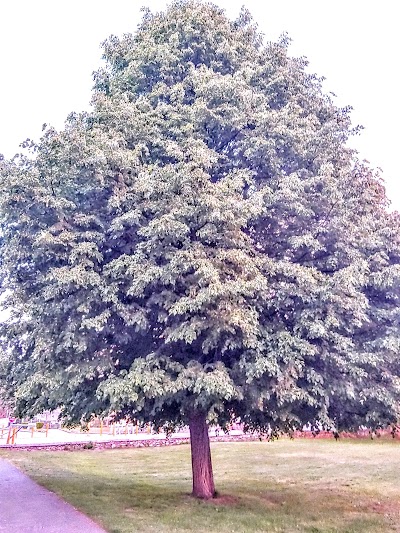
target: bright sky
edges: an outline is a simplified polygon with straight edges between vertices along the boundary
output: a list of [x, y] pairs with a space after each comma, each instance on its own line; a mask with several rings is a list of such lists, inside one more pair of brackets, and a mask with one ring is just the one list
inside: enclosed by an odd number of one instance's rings
[[[398, 19], [395, 0], [336, 0], [332, 2], [317, 0], [213, 0], [226, 9], [229, 16], [236, 17], [243, 3], [250, 10], [267, 40], [274, 40], [283, 32], [288, 32], [293, 41], [291, 52], [295, 56], [304, 55], [310, 60], [310, 70], [326, 77], [325, 88], [337, 94], [337, 105], [353, 105], [353, 123], [365, 125], [365, 131], [351, 142], [365, 159], [382, 168], [389, 196], [395, 208], [400, 210], [400, 178], [398, 170], [397, 144], [400, 139], [397, 132], [400, 122], [400, 109], [397, 104], [399, 80], [398, 67]], [[111, 34], [119, 35], [134, 31], [140, 18], [140, 7], [144, 5], [155, 11], [166, 7], [167, 1], [159, 0], [4, 0], [1, 4], [0, 35], [0, 61], [2, 76], [0, 94], [0, 152], [10, 158], [18, 149], [19, 143], [28, 137], [38, 139], [43, 122], [61, 128], [68, 112], [87, 109], [92, 85], [92, 73], [100, 63], [101, 52], [98, 44]]]

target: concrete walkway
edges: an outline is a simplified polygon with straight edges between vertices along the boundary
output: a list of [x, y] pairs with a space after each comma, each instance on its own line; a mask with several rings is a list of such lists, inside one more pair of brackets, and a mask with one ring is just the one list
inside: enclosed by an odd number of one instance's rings
[[[64, 444], [96, 442], [113, 442], [117, 444], [120, 441], [135, 441], [154, 440], [156, 439], [163, 440], [167, 437], [164, 433], [152, 434], [154, 433], [140, 432], [138, 434], [126, 433], [112, 435], [106, 431], [101, 435], [94, 433], [77, 432], [72, 432], [64, 430], [54, 429], [50, 429], [47, 434], [44, 432], [36, 432], [32, 435], [30, 431], [22, 431], [18, 432], [15, 442], [15, 446], [22, 446], [26, 447], [38, 445], [55, 444]], [[189, 431], [181, 430], [170, 436], [176, 438], [189, 438]], [[6, 447], [7, 432], [4, 429], [3, 436], [0, 435], [0, 449]], [[230, 430], [229, 435], [233, 436], [242, 434], [242, 430]], [[215, 436], [215, 429], [213, 428], [209, 431], [210, 436]], [[223, 435], [222, 430], [219, 435]]]
[[5, 460], [0, 459], [0, 532], [31, 533], [106, 533], [103, 529], [77, 510], [54, 494], [41, 487]]
[[[157, 439], [163, 440], [167, 436], [163, 433], [155, 434], [143, 432], [136, 434], [126, 433], [112, 435], [105, 431], [102, 436], [97, 433], [90, 433], [75, 431], [71, 431], [55, 429], [50, 429], [47, 434], [44, 432], [36, 432], [32, 435], [30, 431], [19, 431], [15, 440], [15, 445], [20, 446], [30, 446], [52, 444], [66, 444], [96, 442], [106, 442], [111, 441], [117, 443], [120, 441], [152, 440]], [[3, 437], [0, 436], [0, 449], [6, 446], [7, 432], [3, 429]], [[180, 431], [174, 434], [175, 437], [189, 437], [189, 432]]]

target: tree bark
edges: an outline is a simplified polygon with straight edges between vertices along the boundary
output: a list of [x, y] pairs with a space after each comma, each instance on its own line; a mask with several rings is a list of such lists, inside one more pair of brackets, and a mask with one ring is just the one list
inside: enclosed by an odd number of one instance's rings
[[205, 412], [198, 411], [190, 415], [189, 422], [191, 449], [192, 466], [193, 488], [192, 495], [197, 498], [208, 499], [215, 497], [215, 491], [211, 458], [210, 443]]

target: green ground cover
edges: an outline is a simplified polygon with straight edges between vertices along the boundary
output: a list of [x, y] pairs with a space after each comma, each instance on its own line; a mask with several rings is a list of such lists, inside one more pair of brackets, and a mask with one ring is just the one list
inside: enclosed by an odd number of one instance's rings
[[211, 501], [198, 501], [189, 496], [191, 488], [189, 445], [166, 448], [154, 448], [50, 452], [2, 451], [1, 456], [7, 458], [41, 484], [58, 494], [103, 525], [111, 533], [146, 532], [181, 532], [185, 531], [208, 532], [360, 532], [400, 531], [400, 441], [379, 440], [373, 441], [283, 440], [272, 442], [214, 443], [212, 447], [215, 476], [219, 497]]

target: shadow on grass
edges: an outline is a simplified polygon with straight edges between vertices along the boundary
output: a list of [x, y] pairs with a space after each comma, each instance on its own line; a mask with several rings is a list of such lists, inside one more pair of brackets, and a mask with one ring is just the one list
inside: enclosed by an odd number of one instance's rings
[[61, 495], [76, 507], [99, 521], [112, 533], [144, 532], [154, 530], [162, 532], [178, 531], [215, 532], [284, 532], [288, 531], [360, 533], [390, 531], [395, 523], [394, 516], [400, 510], [370, 498], [338, 490], [315, 488], [309, 486], [289, 487], [284, 484], [275, 484], [272, 488], [240, 486], [223, 485], [217, 498], [206, 501], [194, 499], [189, 493], [176, 488], [175, 483], [161, 485], [154, 480], [148, 481], [93, 476], [89, 479], [79, 475], [70, 480], [65, 476], [54, 480], [37, 478], [38, 482]]

